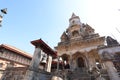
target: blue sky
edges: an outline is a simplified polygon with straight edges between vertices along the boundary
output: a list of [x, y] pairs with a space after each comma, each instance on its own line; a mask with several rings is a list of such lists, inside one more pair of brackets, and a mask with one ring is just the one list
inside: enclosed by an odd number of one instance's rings
[[34, 50], [34, 45], [33, 47], [30, 43], [30, 41], [35, 40], [41, 38], [50, 46], [53, 48], [57, 45], [58, 42], [60, 42], [60, 37], [63, 32], [64, 31], [65, 31], [69, 24], [69, 19], [71, 16], [73, 12], [80, 17], [82, 23], [87, 23], [93, 27], [96, 31], [94, 31], [98, 33], [102, 36], [106, 36], [109, 35], [115, 38], [119, 41], [120, 41], [120, 32], [119, 34], [116, 30], [116, 28], [120, 30], [120, 11], [117, 10], [120, 9], [120, 4], [119, 6], [120, 1], [118, 0], [0, 0], [0, 9], [5, 8], [9, 9], [8, 10], [8, 14], [4, 16], [2, 24], [2, 27], [0, 27], [0, 44], [8, 44], [16, 47], [29, 53], [33, 54]]

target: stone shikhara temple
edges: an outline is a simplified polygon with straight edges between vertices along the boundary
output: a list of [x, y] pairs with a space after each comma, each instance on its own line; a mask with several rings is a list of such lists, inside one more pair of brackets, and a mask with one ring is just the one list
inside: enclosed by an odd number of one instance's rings
[[[61, 40], [55, 48], [55, 50], [51, 49], [44, 41], [40, 39], [32, 41], [30, 42], [35, 46], [35, 50], [33, 56], [28, 55], [27, 53], [14, 47], [13, 47], [3, 44], [0, 47], [0, 72], [1, 78], [0, 80], [120, 80], [120, 46], [118, 42], [114, 39], [109, 36], [105, 37], [101, 36], [97, 33], [95, 33], [95, 31], [90, 25], [82, 23], [80, 20], [79, 16], [75, 16], [74, 12], [69, 20], [69, 26], [66, 30], [61, 36]], [[104, 43], [106, 42], [107, 44]]]

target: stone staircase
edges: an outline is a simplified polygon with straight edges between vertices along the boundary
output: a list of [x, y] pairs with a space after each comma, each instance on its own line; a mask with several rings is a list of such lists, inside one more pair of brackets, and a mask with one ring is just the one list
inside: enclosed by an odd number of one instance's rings
[[[68, 72], [67, 76], [68, 80], [94, 80], [91, 76], [92, 75], [88, 74], [87, 69], [83, 68], [78, 68], [80, 69], [77, 69], [73, 71], [68, 71]], [[91, 79], [91, 78], [92, 78], [93, 79]]]
[[[58, 80], [62, 80], [95, 80], [94, 74], [92, 74], [88, 73], [88, 69], [84, 68], [80, 68], [76, 69], [72, 71], [68, 69], [62, 70], [57, 71], [59, 72], [55, 71], [51, 73], [53, 74], [50, 75], [55, 76], [61, 78], [61, 79]], [[103, 78], [106, 80], [110, 80], [106, 70], [102, 69], [101, 72], [102, 79]], [[57, 80], [59, 79], [51, 79], [53, 80]]]

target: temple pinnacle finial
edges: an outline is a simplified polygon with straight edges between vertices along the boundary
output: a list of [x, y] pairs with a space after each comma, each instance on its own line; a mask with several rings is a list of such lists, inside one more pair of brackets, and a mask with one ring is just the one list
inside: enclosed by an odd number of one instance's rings
[[71, 18], [76, 16], [75, 13], [72, 13], [72, 14]]

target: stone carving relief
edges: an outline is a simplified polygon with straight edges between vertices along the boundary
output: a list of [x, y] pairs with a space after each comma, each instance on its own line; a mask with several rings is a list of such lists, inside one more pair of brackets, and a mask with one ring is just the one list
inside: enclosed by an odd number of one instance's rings
[[94, 66], [95, 67], [91, 67], [88, 72], [91, 74], [93, 74], [95, 79], [93, 80], [107, 80], [105, 79], [101, 76], [101, 74], [99, 68]]
[[75, 37], [79, 36], [79, 32], [78, 31], [74, 31], [73, 33], [72, 31], [72, 36]]
[[113, 55], [110, 53], [106, 51], [104, 51], [101, 56], [103, 60], [112, 60], [113, 59]]
[[106, 39], [107, 43], [108, 46], [117, 45], [120, 43], [116, 42], [118, 41], [109, 36], [108, 35]]
[[88, 24], [84, 24], [83, 22], [82, 27], [83, 28], [79, 31], [81, 31], [83, 36], [87, 36], [93, 34], [94, 33], [94, 29], [90, 26]]
[[62, 42], [70, 40], [69, 39], [69, 38], [66, 32], [63, 32], [62, 37], [61, 35], [61, 40]]

